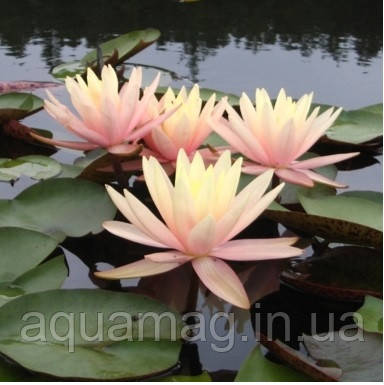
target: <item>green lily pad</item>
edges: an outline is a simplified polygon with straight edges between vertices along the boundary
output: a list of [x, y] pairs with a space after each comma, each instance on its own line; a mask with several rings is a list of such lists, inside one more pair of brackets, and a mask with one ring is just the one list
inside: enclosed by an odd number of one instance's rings
[[[100, 48], [106, 61], [117, 52], [117, 57], [113, 65], [117, 65], [122, 63], [156, 41], [160, 36], [160, 32], [155, 29], [147, 29], [141, 30], [133, 31], [110, 40], [101, 44]], [[95, 49], [86, 54], [81, 60], [61, 64], [53, 68], [51, 74], [58, 79], [63, 80], [68, 76], [72, 77], [78, 74], [84, 74], [89, 66], [93, 67], [97, 58], [97, 50]]]
[[40, 264], [58, 245], [58, 241], [50, 236], [34, 231], [13, 227], [1, 227], [0, 232], [1, 258], [0, 259], [0, 282], [8, 282], [13, 281], [29, 270]]
[[382, 194], [373, 192], [356, 191], [341, 194], [334, 196], [329, 196], [313, 198], [300, 194], [299, 195], [300, 202], [308, 214], [337, 219], [368, 227], [382, 232]]
[[354, 316], [356, 322], [359, 328], [369, 332], [376, 333], [383, 333], [383, 300], [369, 295], [365, 297], [363, 306], [357, 310]]
[[61, 241], [67, 236], [80, 237], [90, 233], [98, 233], [102, 231], [102, 222], [115, 217], [116, 209], [106, 193], [104, 187], [89, 181], [78, 179], [60, 178], [62, 179], [51, 179], [40, 182], [26, 189], [13, 200], [0, 200], [0, 227], [12, 226], [24, 228], [46, 233]]
[[7, 282], [0, 284], [0, 306], [2, 306], [6, 303], [20, 296], [32, 293], [62, 288], [61, 287], [68, 275], [68, 271], [64, 255], [61, 255], [39, 265], [23, 274], [11, 283]]
[[40, 110], [43, 106], [43, 100], [35, 95], [27, 93], [7, 93], [5, 94], [0, 94], [0, 124], [10, 120], [19, 120], [24, 118]]
[[329, 332], [327, 335], [303, 336], [305, 346], [312, 357], [317, 360], [330, 360], [336, 363], [342, 370], [342, 375], [339, 381], [347, 382], [352, 381], [376, 381], [381, 382], [383, 370], [382, 363], [382, 335], [360, 331], [360, 336], [364, 340], [359, 340], [358, 336], [359, 330], [355, 328], [342, 331]]
[[[18, 363], [26, 369], [65, 378], [94, 379], [102, 380], [135, 379], [155, 375], [169, 369], [177, 363], [181, 345], [180, 341], [181, 317], [160, 303], [140, 295], [98, 290], [54, 290], [26, 295], [18, 298], [0, 308], [0, 352]], [[51, 323], [54, 316], [57, 322]], [[36, 317], [37, 312], [42, 316]], [[42, 326], [43, 318], [46, 322]]]
[[52, 158], [40, 155], [29, 155], [14, 159], [0, 158], [0, 181], [15, 181], [23, 175], [39, 180], [46, 179], [56, 176], [61, 172], [61, 164]]
[[309, 382], [313, 380], [307, 375], [287, 366], [273, 362], [265, 357], [261, 351], [260, 346], [256, 346], [249, 355], [242, 365], [235, 379], [235, 382]]
[[369, 106], [362, 109], [350, 111], [344, 111], [337, 120], [334, 126], [327, 130], [326, 135], [328, 138], [336, 141], [354, 144], [359, 144], [367, 142], [382, 136], [383, 119], [382, 118], [382, 105], [376, 105], [372, 106]]
[[0, 306], [16, 297], [29, 293], [46, 290], [60, 288], [68, 273], [64, 256], [62, 255], [43, 263], [42, 263], [57, 246], [59, 242], [45, 234], [20, 228], [12, 227], [4, 227], [0, 229], [0, 243], [1, 247], [0, 268]]
[[87, 66], [83, 63], [80, 61], [73, 61], [69, 62], [63, 63], [54, 67], [51, 71], [52, 76], [56, 78], [56, 79], [63, 80], [68, 76], [73, 77], [78, 74], [82, 74], [86, 72]]

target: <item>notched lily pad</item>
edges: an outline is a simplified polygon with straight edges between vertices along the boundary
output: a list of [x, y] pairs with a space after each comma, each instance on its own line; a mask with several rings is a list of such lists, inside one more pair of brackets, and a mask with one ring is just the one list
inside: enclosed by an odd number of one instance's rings
[[327, 130], [326, 135], [329, 139], [340, 142], [344, 142], [352, 144], [360, 144], [372, 141], [380, 137], [383, 133], [382, 129], [383, 125], [382, 112], [382, 105], [373, 105], [356, 110], [348, 111], [343, 111], [337, 120], [334, 126]]
[[[136, 379], [156, 375], [169, 369], [177, 363], [181, 345], [180, 334], [182, 324], [180, 316], [160, 303], [140, 295], [99, 290], [52, 290], [20, 297], [0, 308], [0, 352], [15, 361], [26, 369], [63, 378], [96, 379], [101, 380]], [[40, 313], [45, 322], [42, 326], [39, 316], [25, 317], [29, 312]], [[52, 319], [58, 312], [63, 317], [58, 317], [52, 328]], [[23, 335], [19, 332], [24, 328], [28, 328]]]
[[13, 226], [39, 231], [50, 235], [61, 241], [67, 236], [80, 237], [90, 233], [97, 233], [102, 231], [102, 222], [115, 216], [116, 210], [105, 191], [104, 187], [89, 181], [78, 179], [61, 178], [63, 179], [51, 179], [40, 182], [26, 189], [13, 200], [0, 200], [0, 227]]
[[1, 227], [0, 232], [1, 258], [0, 259], [0, 306], [16, 297], [24, 294], [52, 289], [60, 288], [68, 273], [64, 257], [63, 255], [54, 258], [46, 262], [42, 263], [52, 252], [56, 248], [58, 244], [57, 240], [42, 233], [15, 227]]
[[0, 181], [14, 181], [18, 179], [22, 176], [27, 176], [39, 180], [48, 179], [58, 175], [61, 171], [61, 167], [60, 163], [53, 159], [45, 156], [37, 155], [31, 155], [22, 157], [14, 159], [0, 158]]
[[24, 118], [40, 110], [43, 106], [43, 100], [35, 95], [27, 93], [7, 93], [5, 94], [0, 94], [0, 124], [12, 120], [19, 120]]

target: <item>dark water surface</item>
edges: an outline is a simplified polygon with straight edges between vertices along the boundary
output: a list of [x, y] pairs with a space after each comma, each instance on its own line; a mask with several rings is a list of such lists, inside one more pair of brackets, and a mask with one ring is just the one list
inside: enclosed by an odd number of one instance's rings
[[[265, 87], [273, 98], [279, 90], [283, 86], [289, 94], [297, 98], [306, 92], [315, 91], [315, 102], [338, 105], [351, 109], [382, 102], [382, 52], [381, 1], [349, 0], [294, 0], [289, 2], [280, 0], [203, 0], [199, 2], [182, 4], [166, 0], [84, 0], [80, 1], [66, 0], [0, 0], [0, 81], [19, 80], [52, 80], [49, 71], [52, 66], [81, 57], [87, 50], [112, 37], [136, 29], [151, 27], [159, 29], [163, 34], [158, 42], [132, 58], [133, 63], [154, 65], [174, 71], [178, 76], [177, 84], [198, 82], [201, 86], [238, 94], [244, 91], [253, 96], [256, 87]], [[215, 371], [222, 369], [236, 370], [254, 344], [253, 332], [249, 320], [242, 325], [238, 317], [235, 348], [226, 354], [213, 353], [209, 342], [199, 344], [200, 359], [204, 368]], [[340, 172], [338, 179], [347, 182], [355, 189], [380, 190], [382, 186], [380, 164], [352, 172]], [[93, 287], [88, 277], [88, 267], [66, 249], [71, 275], [65, 287]], [[31, 126], [50, 129], [62, 138], [69, 137], [59, 125], [42, 112], [26, 120]], [[14, 196], [29, 183], [23, 179], [13, 187], [1, 183], [1, 198]], [[200, 303], [204, 313], [209, 314], [210, 308], [221, 305], [210, 299], [209, 307], [202, 296]], [[60, 160], [74, 159], [75, 153], [60, 150], [54, 157]], [[248, 312], [242, 312], [243, 319], [249, 319]]]

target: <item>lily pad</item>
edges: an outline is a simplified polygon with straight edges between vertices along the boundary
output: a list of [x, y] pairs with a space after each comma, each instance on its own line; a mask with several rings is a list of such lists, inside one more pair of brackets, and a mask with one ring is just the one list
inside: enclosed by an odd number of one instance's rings
[[13, 227], [1, 227], [0, 232], [1, 258], [0, 259], [0, 282], [4, 282], [13, 281], [29, 270], [40, 264], [58, 245], [58, 241], [47, 235], [34, 231]]
[[21, 177], [22, 175], [30, 177], [37, 180], [48, 179], [57, 175], [61, 172], [61, 164], [52, 158], [40, 155], [29, 155], [14, 159], [0, 158], [0, 181], [14, 181]]
[[358, 340], [359, 329], [355, 328], [342, 331], [328, 332], [328, 338], [325, 339], [325, 335], [311, 336], [302, 336], [305, 346], [312, 357], [318, 360], [331, 360], [336, 363], [342, 370], [342, 375], [339, 381], [349, 382], [350, 381], [376, 381], [381, 382], [383, 370], [382, 363], [382, 335], [374, 333], [360, 332], [360, 336], [365, 340]]
[[318, 215], [309, 214], [299, 211], [291, 211], [273, 201], [268, 210], [264, 211], [263, 216], [280, 223], [300, 234], [307, 236], [319, 236], [331, 242], [339, 242], [380, 248], [383, 241], [383, 232], [367, 226], [345, 220], [332, 218]]
[[382, 232], [382, 194], [377, 192], [354, 191], [354, 192], [343, 193], [335, 196], [330, 196], [320, 197], [313, 199], [300, 193], [299, 198], [300, 202], [308, 214], [337, 219], [368, 227]]
[[[65, 378], [94, 379], [102, 380], [135, 379], [155, 375], [169, 369], [177, 363], [181, 345], [180, 341], [181, 317], [163, 305], [146, 297], [138, 295], [100, 290], [55, 290], [21, 296], [0, 308], [0, 352], [18, 363], [26, 369]], [[58, 317], [55, 323], [51, 323], [54, 316]], [[25, 316], [32, 312], [31, 317]], [[42, 315], [36, 318], [37, 313]], [[45, 320], [44, 326], [41, 320]]]
[[256, 346], [249, 355], [242, 365], [235, 379], [235, 382], [308, 382], [312, 380], [310, 377], [289, 367], [282, 364], [278, 364], [266, 358], [263, 354], [260, 346]]
[[33, 231], [14, 227], [2, 227], [0, 231], [1, 258], [0, 259], [0, 306], [16, 297], [24, 294], [52, 289], [60, 288], [68, 273], [64, 256], [62, 255], [43, 263], [42, 263], [57, 246], [58, 242], [47, 235]]
[[363, 306], [357, 310], [354, 317], [357, 324], [360, 328], [366, 331], [374, 333], [383, 333], [383, 300], [369, 295], [365, 297]]
[[293, 263], [289, 269], [284, 271], [281, 277], [283, 281], [308, 293], [314, 294], [318, 296], [345, 301], [354, 301], [363, 299], [365, 295], [370, 295], [381, 296], [382, 288], [382, 279], [381, 275], [382, 267], [382, 259], [380, 254], [376, 249], [353, 246], [342, 246], [340, 247], [330, 248], [321, 254], [308, 258], [304, 261], [299, 263]]
[[43, 100], [35, 95], [27, 93], [8, 93], [4, 94], [0, 94], [0, 124], [6, 122], [10, 120], [19, 120], [24, 118], [40, 110], [43, 106]]
[[340, 115], [335, 124], [326, 132], [326, 136], [330, 139], [340, 142], [344, 142], [354, 144], [359, 144], [367, 142], [382, 136], [383, 132], [382, 105], [376, 105], [372, 106], [369, 106], [362, 109], [350, 111], [345, 111]]
[[40, 182], [26, 189], [13, 200], [0, 200], [0, 227], [11, 226], [24, 228], [46, 233], [61, 241], [67, 236], [80, 237], [90, 233], [97, 233], [102, 231], [102, 222], [115, 216], [116, 210], [105, 191], [104, 187], [89, 181], [78, 179], [60, 178], [62, 179], [51, 179]]
[[341, 371], [339, 367], [333, 363], [326, 360], [316, 360], [289, 346], [283, 343], [279, 340], [272, 340], [261, 334], [259, 336], [261, 342], [273, 355], [277, 357], [283, 362], [289, 365], [289, 367], [293, 368], [310, 377], [316, 380], [323, 381], [337, 381], [341, 375]]
[[[160, 32], [155, 29], [147, 29], [141, 30], [133, 31], [110, 40], [101, 44], [100, 48], [104, 57], [106, 62], [117, 53], [117, 56], [112, 64], [117, 65], [122, 63], [156, 41], [160, 36]], [[95, 49], [86, 54], [81, 60], [61, 64], [53, 68], [51, 74], [58, 79], [63, 80], [68, 76], [74, 76], [78, 74], [85, 74], [87, 66], [94, 67], [97, 57], [97, 50]]]

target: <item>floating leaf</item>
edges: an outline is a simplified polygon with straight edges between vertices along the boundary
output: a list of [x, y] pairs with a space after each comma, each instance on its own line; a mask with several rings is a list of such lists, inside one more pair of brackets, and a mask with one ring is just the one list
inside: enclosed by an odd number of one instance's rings
[[1, 256], [0, 261], [0, 306], [18, 296], [34, 292], [52, 289], [60, 288], [68, 273], [65, 261], [64, 256], [60, 256], [41, 264], [47, 257], [57, 246], [58, 242], [47, 235], [33, 231], [14, 227], [2, 227], [0, 231]]
[[299, 195], [300, 202], [308, 214], [337, 219], [368, 227], [382, 232], [382, 194], [377, 192], [363, 192], [355, 191], [353, 192], [344, 193], [334, 196], [330, 196], [320, 197], [313, 199], [307, 196]]
[[344, 111], [337, 120], [334, 126], [327, 130], [326, 135], [328, 138], [336, 141], [354, 144], [359, 144], [374, 140], [382, 135], [382, 129], [383, 125], [382, 118], [382, 105], [374, 105], [357, 110], [349, 111]]
[[43, 81], [13, 81], [11, 82], [0, 82], [0, 93], [8, 93], [12, 91], [28, 90], [32, 90], [42, 88], [50, 88], [60, 86], [62, 85], [60, 83], [56, 83]]
[[1, 258], [0, 259], [0, 282], [12, 281], [19, 277], [26, 272], [41, 263], [58, 245], [57, 241], [49, 236], [38, 232], [14, 227], [1, 227], [0, 232]]
[[360, 328], [366, 331], [374, 333], [383, 333], [383, 300], [369, 295], [365, 297], [363, 306], [357, 310], [354, 317], [357, 324]]
[[[161, 304], [144, 296], [100, 290], [55, 290], [21, 296], [0, 308], [0, 352], [30, 370], [59, 377], [103, 380], [134, 379], [158, 374], [172, 367], [177, 363], [181, 345], [180, 341], [181, 317]], [[39, 337], [33, 338], [40, 325], [36, 316], [26, 317], [29, 312], [41, 314], [44, 319], [52, 325], [52, 316], [62, 314], [52, 328], [43, 326], [44, 342]], [[29, 327], [31, 332], [21, 333], [24, 327]], [[73, 318], [73, 325], [66, 317]], [[96, 336], [94, 339], [86, 337]]]
[[43, 100], [35, 95], [26, 93], [7, 93], [0, 95], [0, 124], [6, 122], [10, 120], [19, 120], [24, 118], [40, 110], [43, 106]]
[[57, 175], [61, 172], [61, 164], [52, 158], [40, 155], [28, 155], [30, 156], [25, 156], [14, 159], [8, 159], [0, 158], [0, 181], [14, 181], [21, 177], [22, 175], [30, 177], [34, 179], [48, 179]]
[[362, 225], [343, 220], [316, 215], [310, 215], [306, 213], [297, 211], [290, 211], [274, 202], [263, 214], [266, 217], [282, 224], [300, 234], [308, 236], [319, 236], [329, 241], [348, 243], [366, 246], [381, 247], [383, 235], [381, 231]]
[[[313, 358], [317, 360], [333, 360], [342, 370], [342, 375], [339, 381], [382, 381], [382, 374], [383, 370], [382, 363], [382, 335], [374, 333], [369, 333], [360, 331], [356, 328], [330, 332], [326, 335], [324, 334], [312, 336], [303, 336], [304, 343], [308, 351]], [[359, 340], [359, 333], [364, 340]]]
[[82, 74], [86, 72], [86, 70], [87, 66], [83, 63], [80, 61], [71, 61], [73, 62], [69, 62], [63, 63], [53, 68], [51, 72], [52, 76], [60, 80], [65, 80], [66, 76], [73, 77], [78, 74]]
[[52, 179], [40, 182], [26, 189], [13, 200], [0, 200], [0, 227], [9, 226], [14, 226], [39, 231], [53, 236], [62, 241], [66, 236], [79, 237], [91, 233], [97, 233], [102, 231], [102, 222], [115, 216], [116, 210], [106, 193], [104, 187], [87, 180], [62, 178], [63, 179]]
[[287, 366], [280, 364], [278, 364], [266, 358], [261, 351], [260, 346], [256, 346], [249, 355], [242, 365], [235, 379], [235, 382], [310, 382], [311, 378], [303, 373], [301, 373]]
[[284, 271], [282, 275], [283, 280], [293, 286], [310, 293], [333, 299], [337, 299], [343, 301], [351, 301], [361, 300], [366, 294], [380, 296], [381, 294], [382, 279], [381, 275], [382, 267], [382, 259], [380, 254], [376, 249], [353, 246], [344, 246], [340, 247], [330, 248], [320, 255], [317, 255], [302, 262], [292, 264], [289, 270]]
[[68, 270], [66, 266], [64, 255], [60, 255], [28, 271], [24, 274], [16, 279], [13, 284], [22, 289], [26, 293], [32, 293], [42, 291], [57, 289], [61, 287], [68, 275]]
[[[133, 31], [110, 40], [101, 44], [100, 48], [104, 57], [106, 62], [117, 52], [117, 57], [113, 65], [121, 64], [122, 63], [156, 41], [160, 36], [160, 32], [155, 29], [147, 29], [141, 30]], [[94, 67], [97, 56], [97, 50], [95, 49], [85, 55], [81, 60], [64, 63], [52, 69], [52, 74], [55, 78], [63, 80], [68, 76], [74, 77], [77, 74], [84, 74], [88, 66]]]
[[314, 379], [321, 381], [337, 381], [341, 374], [340, 368], [334, 365], [330, 365], [329, 362], [320, 362], [311, 358], [283, 343], [279, 340], [272, 340], [261, 334], [259, 334], [260, 342], [274, 355], [291, 367], [309, 376]]

